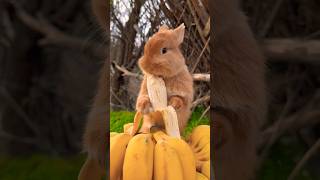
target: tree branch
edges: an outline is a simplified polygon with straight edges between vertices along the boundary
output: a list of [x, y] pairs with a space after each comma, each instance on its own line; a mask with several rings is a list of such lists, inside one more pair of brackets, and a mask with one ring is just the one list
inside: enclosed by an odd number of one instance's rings
[[[131, 72], [124, 67], [119, 66], [119, 65], [114, 62], [113, 61], [114, 66], [120, 71], [121, 71], [123, 76], [128, 76], [135, 77], [139, 79], [142, 79], [143, 77], [143, 75], [136, 73]], [[199, 81], [210, 82], [210, 74], [204, 74], [199, 73], [191, 75], [193, 76], [194, 81]]]
[[[304, 108], [286, 117], [283, 116], [277, 121], [272, 125], [263, 131], [262, 135], [261, 140], [259, 143], [259, 148], [263, 147], [264, 144], [270, 140], [270, 137], [273, 137], [273, 142], [274, 142], [284, 134], [288, 132], [294, 132], [308, 126], [311, 126], [320, 123], [320, 111], [317, 106], [314, 106], [315, 102], [317, 102], [320, 98], [320, 90], [318, 90], [313, 96], [309, 102], [305, 105], [304, 104]], [[295, 98], [291, 100], [294, 102]]]
[[17, 2], [12, 0], [7, 1], [15, 8], [17, 16], [24, 24], [36, 32], [40, 33], [45, 37], [39, 41], [39, 45], [58, 45], [56, 46], [72, 49], [79, 49], [95, 57], [101, 58], [105, 58], [106, 50], [107, 48], [103, 45], [99, 43], [93, 42], [89, 42], [80, 38], [76, 37], [66, 34], [53, 25], [47, 20], [39, 14], [37, 19], [30, 15], [22, 8], [20, 6]]
[[288, 179], [289, 180], [294, 180], [294, 179], [298, 174], [301, 169], [310, 158], [317, 153], [320, 149], [320, 139], [318, 139], [314, 145], [307, 151], [303, 157], [299, 162], [291, 173]]
[[200, 73], [202, 74], [198, 73], [196, 73], [192, 75], [194, 80], [195, 81], [199, 81], [210, 82], [210, 74], [208, 74], [202, 73], [204, 74]]
[[316, 64], [320, 64], [320, 41], [318, 40], [307, 40], [291, 39], [287, 38], [285, 39], [267, 39], [262, 42], [262, 48], [265, 53], [265, 55], [269, 58], [270, 62], [275, 62], [296, 63], [303, 63]]
[[3, 97], [0, 99], [3, 99], [17, 114], [17, 115], [21, 117], [21, 118], [24, 122], [33, 132], [33, 133], [39, 137], [43, 136], [42, 135], [37, 124], [34, 123], [20, 106], [15, 100], [9, 93], [5, 88], [1, 87], [0, 88], [0, 97]]
[[210, 100], [210, 96], [208, 95], [206, 95], [202, 97], [198, 99], [197, 99], [192, 103], [192, 107], [194, 107], [199, 106], [197, 105], [207, 102], [211, 101]]
[[[273, 39], [266, 39], [261, 41], [261, 46], [269, 62], [299, 63], [320, 64], [320, 40], [305, 40], [301, 39], [279, 38], [275, 38]], [[66, 48], [86, 50], [89, 53], [95, 56], [100, 58], [105, 56], [107, 48], [103, 45], [99, 43], [93, 42], [87, 42], [86, 40], [76, 37], [74, 37], [61, 31], [55, 27], [42, 17], [35, 18], [27, 13], [19, 6], [12, 0], [6, 0], [9, 2], [15, 7], [18, 16], [21, 21], [29, 27], [35, 31], [40, 33], [44, 35], [44, 39], [39, 42], [42, 45], [55, 45]]]
[[10, 134], [2, 130], [0, 130], [0, 138], [3, 138], [9, 140], [18, 142], [28, 144], [37, 144], [37, 143], [36, 139], [25, 137], [21, 137]]

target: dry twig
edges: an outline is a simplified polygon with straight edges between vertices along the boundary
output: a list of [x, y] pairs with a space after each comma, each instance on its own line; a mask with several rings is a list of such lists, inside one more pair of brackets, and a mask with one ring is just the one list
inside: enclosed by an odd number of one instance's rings
[[205, 45], [197, 59], [196, 62], [193, 67], [191, 71], [191, 73], [195, 73], [194, 72], [198, 65], [205, 51], [208, 46], [210, 41], [210, 37], [209, 37], [206, 42]]
[[11, 4], [12, 4], [16, 11], [17, 17], [26, 25], [33, 30], [40, 33], [45, 37], [39, 40], [39, 45], [56, 45], [62, 47], [73, 49], [79, 49], [90, 54], [91, 55], [100, 58], [105, 58], [106, 51], [106, 47], [101, 44], [93, 42], [88, 42], [80, 38], [71, 36], [61, 31], [53, 25], [47, 20], [39, 14], [37, 19], [27, 13], [16, 1], [10, 0], [6, 0]]
[[[136, 73], [131, 72], [124, 67], [119, 66], [119, 65], [114, 62], [113, 61], [114, 66], [120, 71], [121, 71], [123, 76], [128, 76], [135, 77], [139, 79], [142, 79], [143, 77], [143, 75]], [[202, 73], [197, 73], [192, 75], [194, 80], [195, 81], [199, 81], [210, 82], [210, 74], [204, 74], [206, 73], [200, 74]]]
[[5, 88], [1, 87], [0, 88], [0, 96], [4, 101], [5, 102], [19, 115], [24, 122], [30, 129], [33, 133], [39, 137], [41, 137], [42, 134], [41, 133], [39, 130], [39, 128], [29, 117], [15, 100], [9, 93]]
[[274, 6], [273, 10], [272, 10], [270, 15], [263, 28], [261, 32], [260, 31], [260, 36], [263, 37], [265, 37], [272, 25], [278, 12], [279, 12], [279, 10], [284, 1], [285, 0], [278, 0]]
[[208, 95], [206, 95], [202, 97], [198, 99], [197, 99], [192, 103], [192, 107], [194, 107], [199, 106], [197, 105], [207, 102], [211, 101], [210, 100], [210, 96]]
[[299, 172], [309, 159], [314, 155], [320, 150], [320, 139], [318, 139], [314, 145], [307, 151], [303, 157], [296, 166], [289, 176], [288, 180], [292, 180], [297, 176]]

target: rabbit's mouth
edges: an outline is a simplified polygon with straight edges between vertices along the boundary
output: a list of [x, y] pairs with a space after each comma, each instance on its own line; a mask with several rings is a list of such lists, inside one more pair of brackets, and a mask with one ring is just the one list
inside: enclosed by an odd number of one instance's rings
[[156, 59], [156, 57], [148, 58], [144, 57], [139, 60], [139, 65], [142, 70], [147, 73], [150, 74], [164, 78], [169, 78], [174, 76], [180, 72], [183, 68], [183, 65], [179, 63], [178, 64], [178, 61], [169, 60], [171, 61], [160, 59]]

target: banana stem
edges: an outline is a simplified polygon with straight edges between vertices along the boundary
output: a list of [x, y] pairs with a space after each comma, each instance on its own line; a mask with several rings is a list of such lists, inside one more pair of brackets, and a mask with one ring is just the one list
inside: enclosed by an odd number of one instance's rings
[[161, 111], [162, 113], [163, 119], [165, 124], [166, 132], [169, 136], [181, 139], [180, 135], [179, 126], [177, 116], [175, 109], [171, 106], [169, 106], [165, 108]]
[[153, 133], [153, 136], [157, 143], [161, 143], [159, 142], [166, 140], [166, 136], [168, 136], [164, 133], [162, 132], [164, 131], [158, 130], [157, 131]]

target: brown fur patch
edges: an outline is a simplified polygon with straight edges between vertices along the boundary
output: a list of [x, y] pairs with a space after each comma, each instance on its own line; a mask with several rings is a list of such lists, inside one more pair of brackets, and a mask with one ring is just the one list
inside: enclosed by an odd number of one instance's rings
[[[144, 48], [144, 55], [139, 60], [140, 69], [145, 73], [151, 74], [163, 77], [167, 88], [168, 98], [168, 102], [177, 107], [177, 114], [179, 122], [179, 126], [181, 131], [185, 128], [191, 113], [190, 109], [193, 98], [193, 79], [185, 64], [185, 60], [179, 48], [180, 43], [179, 40], [184, 33], [184, 27], [181, 25], [179, 31], [167, 29], [168, 28], [163, 27], [149, 39]], [[162, 117], [156, 114], [152, 116], [150, 115], [144, 115], [143, 131], [149, 131], [150, 126], [155, 125], [162, 127], [164, 127]], [[149, 96], [146, 87], [146, 78], [143, 79], [137, 100], [136, 109], [142, 112], [148, 112], [141, 104], [145, 104], [145, 102], [141, 102], [147, 99], [143, 97]], [[162, 48], [166, 48], [166, 53], [161, 53]]]
[[266, 110], [265, 95], [266, 97], [264, 74], [265, 70], [264, 59], [243, 14], [239, 10], [237, 1], [231, 0], [213, 0], [214, 37], [213, 66], [213, 108], [214, 106], [213, 129], [214, 133], [213, 142], [217, 139], [222, 141], [220, 145], [215, 147], [214, 154], [214, 163], [216, 179], [231, 180], [237, 179], [240, 180], [248, 180], [253, 178], [257, 158], [256, 153], [256, 146], [259, 135], [259, 126], [264, 120]]

